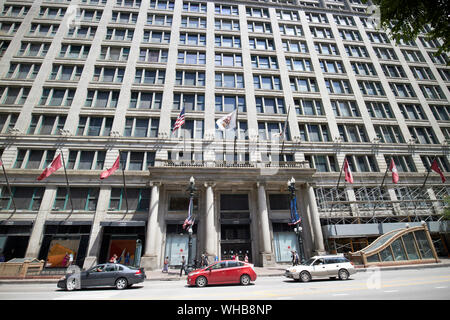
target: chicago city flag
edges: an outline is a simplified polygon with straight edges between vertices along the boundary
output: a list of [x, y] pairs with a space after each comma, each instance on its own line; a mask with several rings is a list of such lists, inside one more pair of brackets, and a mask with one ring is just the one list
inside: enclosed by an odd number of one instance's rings
[[59, 154], [51, 163], [41, 174], [37, 179], [39, 181], [44, 179], [51, 175], [52, 173], [56, 171], [60, 168], [62, 167], [61, 154]]
[[237, 109], [234, 110], [234, 111], [227, 115], [217, 120], [216, 123], [220, 131], [232, 130], [236, 128], [236, 121]]

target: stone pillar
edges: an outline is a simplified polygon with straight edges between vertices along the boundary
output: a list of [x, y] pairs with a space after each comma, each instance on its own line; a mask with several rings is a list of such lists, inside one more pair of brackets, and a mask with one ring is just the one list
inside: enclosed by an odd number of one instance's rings
[[257, 183], [258, 191], [258, 213], [260, 224], [260, 228], [261, 242], [260, 251], [262, 266], [274, 264], [274, 256], [272, 250], [270, 232], [269, 218], [267, 204], [267, 200], [265, 188], [262, 183]]
[[214, 261], [215, 257], [218, 256], [217, 248], [216, 244], [217, 238], [217, 233], [215, 225], [215, 213], [214, 194], [213, 185], [209, 183], [205, 183], [206, 191], [206, 199], [205, 222], [205, 251], [209, 261], [210, 262]]
[[312, 229], [314, 233], [314, 248], [315, 254], [324, 254], [325, 252], [324, 241], [320, 222], [320, 218], [316, 202], [314, 191], [312, 185], [307, 185], [308, 200], [309, 204], [308, 204], [310, 211], [311, 223]]
[[111, 188], [108, 186], [102, 186], [100, 190], [97, 208], [92, 225], [90, 235], [86, 258], [85, 258], [83, 266], [84, 269], [88, 269], [94, 266], [99, 263], [98, 258], [100, 254], [100, 250], [103, 236], [103, 229], [100, 223], [107, 218], [107, 213], [111, 192]]
[[32, 230], [25, 255], [26, 258], [38, 258], [38, 257], [42, 242], [46, 220], [51, 211], [52, 207], [53, 201], [56, 195], [57, 188], [53, 186], [47, 187], [42, 200], [40, 209], [38, 214], [34, 222]]
[[314, 253], [314, 234], [313, 229], [311, 225], [311, 213], [309, 209], [309, 199], [306, 184], [301, 184], [298, 188], [296, 192], [297, 197], [298, 201], [297, 202], [299, 211], [302, 221], [301, 225], [303, 229], [302, 233], [303, 247], [306, 259], [309, 259]]
[[159, 267], [157, 249], [157, 242], [158, 216], [160, 196], [159, 197], [160, 189], [160, 184], [154, 183], [151, 189], [151, 197], [150, 202], [149, 215], [147, 225], [146, 237], [145, 250], [144, 254], [141, 259], [141, 266], [148, 270], [153, 270]]

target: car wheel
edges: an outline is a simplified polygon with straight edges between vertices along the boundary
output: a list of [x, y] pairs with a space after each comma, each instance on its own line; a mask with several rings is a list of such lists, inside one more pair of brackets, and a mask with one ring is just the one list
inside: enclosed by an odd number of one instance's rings
[[116, 289], [121, 290], [127, 288], [128, 284], [128, 281], [124, 278], [120, 278], [116, 280], [115, 285]]
[[200, 276], [196, 279], [195, 283], [196, 282], [197, 287], [202, 287], [206, 286], [207, 282], [207, 280], [204, 276]]
[[77, 286], [77, 282], [75, 278], [71, 278], [66, 281], [66, 287], [67, 291], [71, 291], [75, 290]]
[[245, 286], [249, 284], [250, 284], [251, 280], [249, 275], [245, 274], [240, 277], [240, 284]]
[[311, 280], [311, 276], [309, 272], [305, 271], [304, 271], [300, 273], [300, 280], [303, 282], [309, 282]]
[[343, 269], [341, 269], [340, 271], [339, 269], [338, 277], [339, 275], [339, 279], [344, 280], [350, 279], [349, 278], [349, 274], [347, 270]]

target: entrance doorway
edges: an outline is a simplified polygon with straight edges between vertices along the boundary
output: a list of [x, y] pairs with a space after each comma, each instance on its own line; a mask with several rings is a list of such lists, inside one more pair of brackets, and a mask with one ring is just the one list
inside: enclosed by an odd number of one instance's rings
[[221, 247], [221, 254], [222, 260], [231, 260], [237, 254], [239, 258], [240, 262], [245, 260], [245, 256], [247, 255], [249, 263], [250, 262], [252, 262], [252, 257], [251, 244], [250, 242], [242, 243], [226, 243], [222, 242]]
[[221, 224], [221, 259], [231, 259], [237, 255], [240, 261], [244, 261], [247, 255], [249, 263], [253, 261], [251, 235], [249, 206], [247, 194], [222, 194], [220, 198], [221, 203], [220, 206], [221, 210], [220, 214]]

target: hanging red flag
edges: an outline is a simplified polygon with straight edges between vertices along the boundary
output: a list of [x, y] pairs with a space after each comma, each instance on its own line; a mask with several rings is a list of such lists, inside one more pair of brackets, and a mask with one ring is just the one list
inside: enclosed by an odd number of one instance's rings
[[350, 183], [353, 183], [353, 178], [351, 170], [349, 166], [349, 164], [346, 158], [345, 157], [344, 164], [345, 180], [346, 181]]
[[447, 178], [445, 178], [443, 173], [439, 167], [439, 165], [436, 159], [434, 159], [433, 163], [432, 161], [431, 169], [436, 172], [441, 176], [442, 183], [445, 183], [446, 179]]
[[399, 177], [398, 172], [394, 161], [391, 157], [391, 161], [389, 169], [392, 173], [392, 182], [394, 183], [398, 183], [399, 179]]
[[54, 172], [58, 170], [58, 169], [62, 167], [61, 154], [59, 154], [51, 163], [41, 174], [37, 179], [39, 181], [44, 179], [48, 177]]
[[109, 177], [111, 175], [119, 168], [120, 164], [120, 154], [115, 161], [112, 167], [111, 168], [106, 170], [101, 173], [100, 178], [101, 179], [105, 179]]

